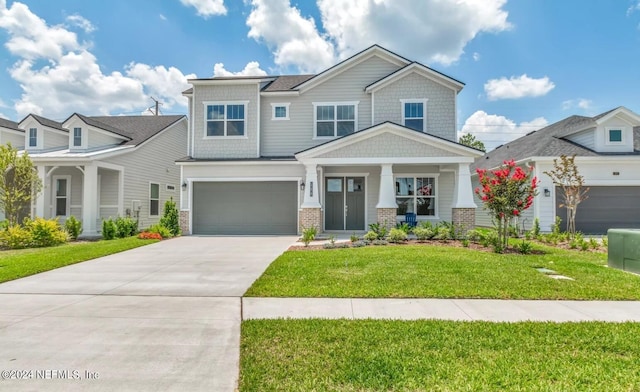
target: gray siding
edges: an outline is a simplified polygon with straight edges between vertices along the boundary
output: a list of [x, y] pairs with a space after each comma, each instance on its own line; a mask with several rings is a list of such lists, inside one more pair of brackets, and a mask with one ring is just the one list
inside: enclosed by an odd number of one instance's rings
[[[159, 217], [149, 217], [149, 192], [150, 182], [160, 183], [160, 216], [165, 202], [172, 197], [178, 203], [180, 184], [180, 172], [179, 167], [175, 165], [174, 161], [185, 156], [187, 141], [187, 120], [183, 120], [148, 141], [136, 150], [104, 161], [106, 162], [124, 166], [124, 209], [131, 208], [132, 200], [140, 200], [142, 208], [140, 212], [140, 222], [139, 227], [143, 229], [157, 222]], [[169, 193], [166, 189], [166, 184], [175, 185], [176, 191]]]
[[[88, 137], [87, 142], [87, 149], [91, 149], [99, 147], [114, 145], [122, 143], [123, 140], [103, 133], [94, 131], [88, 130], [84, 127], [83, 132]], [[73, 132], [72, 128], [70, 132]]]
[[[248, 158], [257, 157], [257, 142], [258, 138], [257, 129], [258, 118], [257, 114], [258, 84], [249, 85], [207, 86], [194, 86], [194, 130], [194, 158]], [[249, 101], [245, 115], [245, 138], [226, 139], [223, 137], [211, 139], [205, 139], [205, 108], [203, 102], [216, 102], [239, 101]]]
[[25, 144], [25, 138], [24, 134], [17, 134], [10, 132], [0, 130], [0, 144], [5, 145], [10, 142], [13, 147], [19, 149], [23, 149]]
[[69, 206], [70, 204], [70, 214], [81, 220], [82, 216], [83, 173], [75, 167], [68, 166], [66, 167], [59, 167], [52, 172], [45, 185], [43, 192], [45, 199], [45, 215], [48, 217], [55, 217], [54, 199], [55, 191], [55, 186], [54, 177], [59, 176], [71, 176]]
[[455, 122], [456, 116], [455, 110], [456, 106], [456, 92], [453, 90], [419, 75], [412, 73], [379, 90], [374, 93], [375, 109], [375, 123], [391, 121], [399, 124], [403, 123], [402, 114], [401, 99], [428, 99], [426, 110], [427, 121], [426, 128], [428, 133], [456, 142], [456, 126]]
[[595, 129], [580, 132], [569, 136], [566, 138], [573, 142], [593, 150], [595, 149]]
[[39, 137], [44, 137], [43, 142], [43, 149], [47, 150], [48, 149], [60, 148], [61, 147], [68, 148], [69, 144], [69, 138], [68, 134], [59, 134], [59, 133], [46, 130], [43, 130], [42, 127], [38, 127]]
[[[366, 86], [397, 70], [398, 66], [378, 57], [374, 56], [351, 68], [299, 96], [281, 97], [265, 96], [261, 97], [261, 155], [266, 156], [287, 156], [322, 143], [327, 139], [314, 140], [314, 123], [313, 102], [326, 102], [359, 101], [358, 108], [358, 129], [363, 129], [371, 126], [371, 95], [364, 92]], [[290, 120], [271, 120], [271, 103], [281, 103], [290, 101]]]

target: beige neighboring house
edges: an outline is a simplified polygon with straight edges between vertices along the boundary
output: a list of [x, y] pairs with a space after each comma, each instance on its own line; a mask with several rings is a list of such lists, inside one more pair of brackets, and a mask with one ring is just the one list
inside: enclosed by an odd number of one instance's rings
[[28, 152], [44, 185], [43, 191], [32, 204], [32, 216], [50, 218], [59, 217], [62, 223], [70, 216], [74, 216], [83, 222], [83, 237], [96, 236], [101, 229], [101, 221], [109, 217], [130, 216], [139, 218], [140, 229], [158, 222], [165, 201], [171, 198], [177, 201], [180, 195], [180, 174], [174, 160], [184, 156], [187, 146], [187, 118], [181, 115], [161, 116], [85, 116], [75, 113], [61, 123], [31, 113], [17, 124], [3, 120], [0, 124], [2, 143], [10, 136], [21, 143], [14, 145], [24, 149]]
[[426, 66], [375, 45], [316, 75], [297, 75], [250, 77], [222, 77], [189, 80], [193, 87], [183, 93], [189, 100], [189, 138], [188, 155], [177, 161], [182, 174], [181, 223], [184, 233], [203, 234], [296, 234], [306, 227], [315, 226], [326, 232], [363, 232], [374, 222], [394, 224], [403, 221], [407, 213], [415, 213], [419, 221], [452, 221], [459, 224], [474, 225], [476, 204], [473, 196], [469, 167], [482, 152], [457, 143], [456, 126], [456, 101], [464, 83]]

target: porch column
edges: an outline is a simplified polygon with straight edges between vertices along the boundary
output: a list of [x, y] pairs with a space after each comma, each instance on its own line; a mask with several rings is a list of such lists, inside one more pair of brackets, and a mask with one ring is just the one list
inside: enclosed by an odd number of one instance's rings
[[392, 167], [392, 164], [383, 164], [381, 167], [379, 194], [378, 202], [376, 206], [377, 212], [377, 222], [390, 227], [396, 224], [397, 204], [395, 199], [394, 182]]
[[44, 217], [45, 207], [45, 187], [47, 186], [46, 167], [44, 166], [37, 166], [37, 170], [38, 176], [42, 184], [42, 188], [41, 192], [37, 194], [35, 202], [35, 217]]
[[98, 197], [97, 193], [98, 187], [98, 183], [97, 166], [93, 165], [84, 165], [83, 196], [82, 214], [83, 220], [83, 236], [94, 236], [98, 233], [96, 223], [98, 216]]
[[456, 172], [456, 177], [453, 203], [452, 208], [452, 224], [460, 226], [464, 232], [475, 227], [475, 211], [477, 207], [474, 201], [473, 192], [469, 167], [470, 163], [459, 163]]
[[322, 231], [322, 218], [321, 205], [319, 202], [319, 188], [318, 181], [317, 164], [305, 164], [306, 173], [305, 176], [305, 182], [303, 202], [299, 214], [299, 230], [300, 232], [306, 228], [315, 227], [320, 231]]

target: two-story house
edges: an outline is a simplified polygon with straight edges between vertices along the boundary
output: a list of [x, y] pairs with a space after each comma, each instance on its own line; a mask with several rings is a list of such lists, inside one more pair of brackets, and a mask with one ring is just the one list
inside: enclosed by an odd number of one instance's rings
[[174, 161], [183, 156], [187, 148], [187, 119], [184, 115], [161, 116], [104, 116], [88, 117], [75, 113], [61, 123], [31, 113], [14, 127], [1, 122], [3, 142], [6, 134], [20, 135], [20, 144], [11, 143], [27, 151], [37, 169], [38, 174], [43, 184], [43, 190], [33, 202], [31, 215], [48, 218], [59, 217], [63, 223], [71, 214], [83, 222], [83, 236], [91, 237], [97, 235], [101, 228], [101, 221], [107, 218], [127, 215], [139, 219], [139, 226], [143, 228], [159, 221], [165, 201], [173, 198], [177, 201], [180, 194], [180, 172]]
[[[491, 169], [498, 167], [506, 160], [514, 159], [521, 166], [534, 166], [534, 173], [540, 180], [539, 193], [530, 209], [525, 212], [519, 222], [528, 230], [537, 218], [543, 231], [549, 231], [557, 215], [561, 218], [565, 227], [567, 221], [562, 192], [545, 173], [553, 169], [553, 161], [561, 155], [576, 156], [575, 161], [579, 174], [584, 177], [584, 185], [589, 189], [586, 199], [578, 206], [576, 218], [576, 229], [587, 234], [605, 234], [609, 228], [619, 228], [640, 227], [640, 116], [627, 108], [619, 107], [592, 117], [571, 116], [497, 148], [476, 161], [472, 169], [480, 168]], [[491, 226], [491, 218], [484, 210], [476, 214], [478, 226]], [[477, 187], [477, 176], [474, 172], [473, 180]]]
[[188, 156], [177, 161], [182, 175], [181, 222], [183, 232], [197, 234], [296, 234], [304, 228], [314, 226], [324, 231], [362, 232], [373, 222], [392, 224], [404, 220], [407, 213], [416, 213], [418, 220], [448, 221], [473, 226], [476, 205], [473, 198], [469, 166], [482, 152], [456, 143], [456, 99], [464, 85], [460, 81], [377, 46], [373, 46], [316, 75], [257, 77], [221, 77], [189, 80], [193, 87], [183, 93], [189, 100], [189, 135]]

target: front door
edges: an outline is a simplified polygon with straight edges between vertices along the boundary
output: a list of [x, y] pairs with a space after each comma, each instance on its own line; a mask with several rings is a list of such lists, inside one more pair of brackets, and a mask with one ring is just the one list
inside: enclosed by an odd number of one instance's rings
[[325, 230], [365, 230], [365, 181], [364, 177], [325, 177]]

